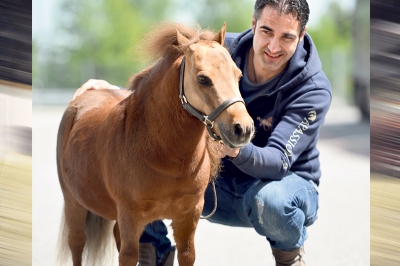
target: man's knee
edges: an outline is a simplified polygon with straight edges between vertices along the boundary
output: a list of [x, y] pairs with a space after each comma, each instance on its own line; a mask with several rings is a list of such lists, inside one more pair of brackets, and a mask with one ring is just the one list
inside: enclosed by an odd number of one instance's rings
[[261, 235], [265, 236], [270, 241], [271, 245], [285, 249], [295, 249], [299, 243], [304, 241], [305, 231], [304, 225], [305, 217], [303, 211], [293, 204], [291, 204], [291, 196], [287, 193], [283, 193], [278, 189], [263, 189], [254, 195], [252, 206], [252, 213], [250, 219], [251, 220], [255, 230]]
[[276, 231], [283, 227], [282, 224], [287, 224], [290, 219], [290, 213], [294, 211], [295, 206], [291, 203], [292, 199], [290, 194], [289, 194], [277, 183], [272, 182], [258, 190], [253, 197], [252, 208], [256, 213], [258, 222], [261, 226], [268, 224], [269, 227], [274, 227]]
[[259, 183], [252, 193], [250, 201], [251, 207], [248, 216], [255, 229], [259, 234], [267, 237], [271, 244], [278, 248], [289, 250], [297, 248], [301, 246], [306, 238], [306, 226], [311, 225], [316, 218], [316, 214], [318, 207], [318, 194], [311, 183], [297, 176], [291, 176], [284, 180]]
[[299, 227], [300, 230], [305, 225], [311, 225], [318, 209], [318, 194], [310, 181], [305, 180], [296, 175], [292, 174], [279, 181], [264, 182], [260, 182], [255, 188], [252, 195], [252, 211], [256, 212], [260, 223], [265, 223], [264, 219], [272, 226], [277, 226], [281, 228], [285, 225]]

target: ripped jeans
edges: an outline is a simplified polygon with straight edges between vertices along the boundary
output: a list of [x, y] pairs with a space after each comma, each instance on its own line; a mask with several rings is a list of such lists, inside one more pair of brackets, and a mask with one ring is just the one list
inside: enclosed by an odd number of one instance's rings
[[[221, 177], [216, 180], [216, 184], [218, 207], [215, 213], [208, 220], [213, 222], [231, 226], [248, 227], [253, 227], [257, 233], [266, 238], [272, 247], [282, 250], [290, 251], [298, 248], [302, 246], [307, 237], [307, 232], [306, 227], [312, 225], [317, 218], [317, 215], [319, 198], [317, 185], [314, 182], [306, 180], [293, 173], [289, 172], [284, 178], [280, 180], [264, 182], [258, 179], [250, 180], [229, 179]], [[139, 242], [150, 242], [156, 246], [158, 257], [162, 260], [162, 254], [171, 249], [170, 242], [166, 236], [167, 230], [162, 221], [155, 221], [147, 226]], [[214, 204], [212, 186], [209, 185], [205, 194], [205, 205], [203, 211], [203, 215], [207, 215], [212, 211]]]

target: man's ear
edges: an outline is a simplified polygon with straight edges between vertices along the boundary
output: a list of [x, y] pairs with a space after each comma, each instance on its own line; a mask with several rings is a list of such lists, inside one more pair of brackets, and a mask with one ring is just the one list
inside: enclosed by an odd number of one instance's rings
[[252, 28], [251, 26], [253, 34], [255, 34], [255, 31], [257, 22], [254, 17], [254, 13], [252, 16]]
[[305, 34], [308, 28], [307, 25], [306, 25], [303, 31], [300, 36], [299, 41], [300, 43], [304, 38]]

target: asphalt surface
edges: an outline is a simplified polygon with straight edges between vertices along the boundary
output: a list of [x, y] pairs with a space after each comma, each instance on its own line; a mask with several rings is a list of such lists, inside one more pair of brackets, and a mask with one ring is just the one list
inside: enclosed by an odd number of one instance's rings
[[[321, 153], [321, 162], [323, 174], [320, 186], [320, 203], [319, 218], [308, 230], [308, 239], [305, 243], [306, 261], [308, 266], [361, 266], [370, 265], [370, 181], [369, 138], [369, 122], [362, 121], [358, 110], [340, 99], [334, 99], [332, 106], [322, 130], [318, 147]], [[34, 266], [55, 266], [55, 253], [63, 201], [56, 170], [55, 150], [57, 131], [64, 107], [33, 105], [33, 189], [32, 259]], [[275, 265], [268, 242], [252, 229], [229, 227], [201, 220], [196, 233], [196, 265], [219, 266]], [[104, 265], [117, 265], [117, 254], [112, 262]]]

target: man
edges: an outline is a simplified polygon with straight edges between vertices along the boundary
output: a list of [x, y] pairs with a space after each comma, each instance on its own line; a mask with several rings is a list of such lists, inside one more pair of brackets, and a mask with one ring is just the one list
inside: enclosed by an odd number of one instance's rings
[[[269, 241], [277, 265], [304, 265], [304, 257], [303, 244], [307, 237], [306, 227], [312, 225], [317, 218], [318, 204], [318, 187], [321, 174], [319, 159], [319, 152], [316, 147], [320, 129], [331, 102], [331, 91], [329, 82], [321, 68], [321, 63], [314, 45], [306, 30], [309, 14], [309, 8], [306, 0], [256, 0], [252, 21], [252, 27], [233, 40], [228, 34], [226, 41], [233, 59], [244, 74], [240, 82], [240, 89], [248, 110], [256, 125], [256, 133], [252, 142], [242, 148], [232, 149], [224, 146], [223, 170], [216, 182], [218, 205], [216, 212], [208, 221], [233, 226], [252, 227]], [[167, 231], [165, 225], [159, 220], [147, 226], [141, 240], [139, 265], [172, 265], [173, 248], [166, 237]], [[75, 96], [88, 89], [110, 88], [112, 86], [104, 81], [90, 80], [79, 89]], [[211, 187], [206, 190], [203, 215], [210, 213], [214, 203]]]

